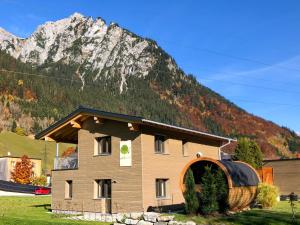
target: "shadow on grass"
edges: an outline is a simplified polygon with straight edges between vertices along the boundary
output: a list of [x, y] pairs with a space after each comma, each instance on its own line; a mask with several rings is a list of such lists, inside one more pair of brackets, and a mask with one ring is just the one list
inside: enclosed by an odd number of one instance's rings
[[283, 225], [287, 224], [300, 225], [300, 220], [299, 216], [295, 218], [297, 219], [296, 220], [293, 224], [292, 221], [292, 217], [291, 213], [278, 212], [266, 211], [252, 210], [254, 211], [245, 212], [236, 214], [232, 216], [217, 218], [212, 221], [219, 222], [228, 222], [236, 224], [247, 225], [254, 225], [252, 224], [259, 225]]
[[51, 211], [51, 204], [42, 204], [38, 205], [33, 205], [30, 207], [43, 208], [48, 211]]

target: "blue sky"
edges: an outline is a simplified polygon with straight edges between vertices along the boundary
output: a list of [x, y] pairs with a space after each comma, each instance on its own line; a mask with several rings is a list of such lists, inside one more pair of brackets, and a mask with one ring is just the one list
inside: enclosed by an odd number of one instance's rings
[[173, 56], [179, 65], [185, 72], [194, 74], [200, 82], [224, 96], [249, 112], [300, 132], [300, 28], [300, 0], [282, 0], [215, 1], [169, 1], [165, 0], [137, 1], [91, 1], [87, 0], [77, 1], [44, 1], [0, 0], [0, 26], [18, 36], [26, 37], [32, 33], [38, 25], [50, 20], [52, 21], [66, 17], [75, 12], [79, 12], [87, 16], [102, 17], [107, 23], [115, 22], [139, 35], [156, 40], [160, 46]]

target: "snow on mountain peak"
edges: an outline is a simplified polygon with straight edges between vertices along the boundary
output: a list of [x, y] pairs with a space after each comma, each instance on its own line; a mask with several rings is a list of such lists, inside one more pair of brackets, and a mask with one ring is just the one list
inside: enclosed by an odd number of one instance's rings
[[10, 40], [14, 38], [15, 38], [17, 37], [12, 34], [8, 32], [1, 27], [0, 28], [0, 41], [9, 40]]
[[85, 16], [77, 12], [73, 13], [69, 18], [80, 18], [81, 19], [85, 17]]
[[[103, 19], [99, 18], [86, 17], [79, 13], [75, 13], [68, 17], [54, 22], [48, 22], [39, 26], [31, 36], [25, 39], [18, 38], [1, 29], [0, 32], [0, 49], [4, 50], [12, 56], [21, 60], [21, 61], [39, 65], [58, 62], [66, 64], [78, 65], [76, 73], [82, 82], [82, 88], [84, 87], [87, 77], [90, 76], [94, 82], [102, 77], [112, 76], [110, 77], [117, 77], [120, 87], [120, 92], [126, 89], [127, 76], [135, 76], [142, 77], [146, 76], [157, 61], [157, 57], [153, 51], [149, 51], [148, 47], [152, 46], [157, 49], [156, 45], [134, 34], [114, 23], [107, 25]], [[174, 61], [174, 65], [169, 65], [172, 70], [177, 67]]]

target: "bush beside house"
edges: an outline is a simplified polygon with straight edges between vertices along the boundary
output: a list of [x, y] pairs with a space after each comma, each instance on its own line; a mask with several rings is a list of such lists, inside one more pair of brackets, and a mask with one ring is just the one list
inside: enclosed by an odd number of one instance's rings
[[197, 195], [195, 191], [195, 182], [192, 170], [190, 168], [187, 172], [185, 180], [185, 188], [184, 197], [186, 202], [185, 207], [185, 209], [186, 213], [191, 214], [195, 214], [197, 213], [199, 208], [199, 204]]
[[263, 208], [269, 208], [274, 207], [277, 203], [277, 198], [279, 195], [279, 191], [277, 187], [276, 186], [265, 183], [261, 183], [260, 185], [259, 183], [258, 190], [257, 201], [262, 207]]
[[186, 189], [184, 193], [184, 197], [186, 202], [185, 206], [186, 212], [190, 214], [194, 214], [199, 212], [204, 215], [208, 215], [213, 214], [218, 212], [225, 213], [228, 209], [228, 191], [227, 180], [223, 171], [219, 169], [215, 170], [210, 166], [206, 166], [205, 171], [201, 179], [201, 191], [198, 196], [195, 189], [195, 183], [193, 173], [191, 169], [188, 170], [185, 179], [185, 187]]

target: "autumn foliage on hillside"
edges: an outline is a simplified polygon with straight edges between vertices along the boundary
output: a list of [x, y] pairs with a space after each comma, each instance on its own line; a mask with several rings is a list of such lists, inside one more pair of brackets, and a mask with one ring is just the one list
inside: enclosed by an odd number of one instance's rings
[[27, 184], [31, 183], [32, 175], [32, 170], [33, 166], [32, 163], [28, 157], [29, 156], [23, 155], [21, 158], [21, 160], [17, 162], [16, 163], [15, 167], [11, 173], [11, 180], [17, 183], [23, 184]]

